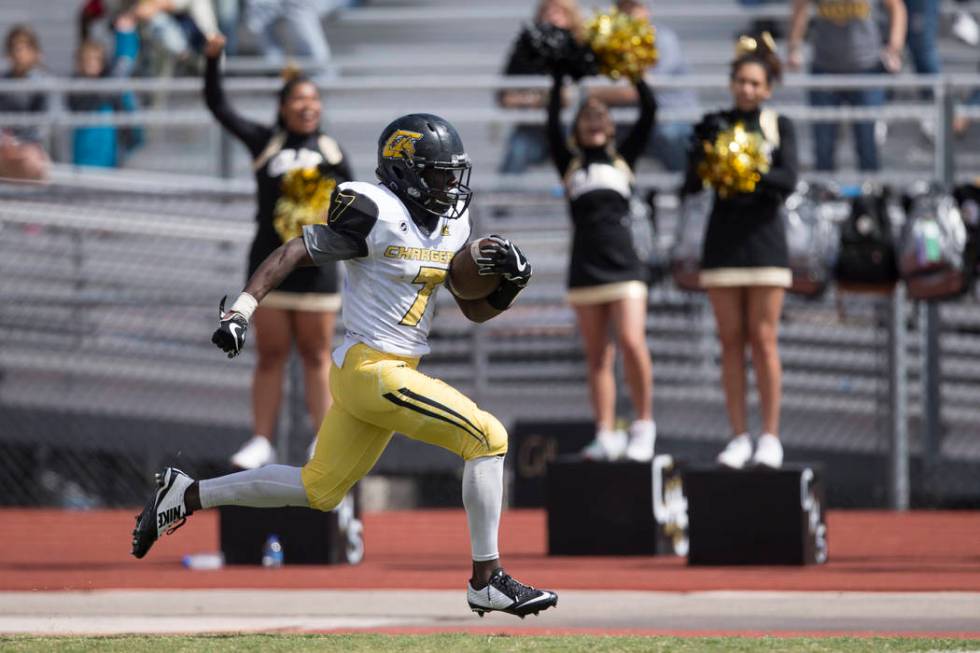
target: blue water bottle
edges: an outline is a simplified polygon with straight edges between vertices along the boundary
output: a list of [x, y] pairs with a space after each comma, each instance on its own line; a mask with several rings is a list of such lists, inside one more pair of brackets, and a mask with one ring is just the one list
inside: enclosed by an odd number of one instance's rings
[[273, 534], [266, 539], [263, 549], [262, 556], [262, 565], [267, 568], [277, 568], [283, 566], [284, 560], [284, 552], [280, 541], [277, 535]]

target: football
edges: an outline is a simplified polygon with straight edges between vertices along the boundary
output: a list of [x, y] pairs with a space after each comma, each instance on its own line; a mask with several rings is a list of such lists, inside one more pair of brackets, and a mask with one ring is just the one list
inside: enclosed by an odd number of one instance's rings
[[479, 255], [479, 245], [486, 239], [481, 238], [470, 242], [455, 254], [449, 265], [449, 281], [451, 285], [452, 292], [458, 297], [465, 300], [483, 299], [492, 293], [499, 285], [501, 278], [499, 274], [485, 275], [480, 275], [475, 260]]

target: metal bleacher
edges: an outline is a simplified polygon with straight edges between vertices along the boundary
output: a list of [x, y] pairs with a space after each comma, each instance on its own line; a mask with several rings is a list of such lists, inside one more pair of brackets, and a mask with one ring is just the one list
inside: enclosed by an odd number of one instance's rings
[[[245, 437], [250, 424], [249, 387], [254, 360], [252, 350], [229, 362], [209, 342], [220, 296], [239, 291], [252, 230], [253, 190], [244, 149], [233, 144], [229, 178], [219, 178], [221, 135], [201, 107], [199, 83], [179, 80], [149, 108], [161, 114], [160, 123], [147, 128], [148, 143], [118, 172], [79, 171], [59, 164], [49, 185], [0, 185], [0, 442], [69, 445], [74, 451], [123, 451], [147, 468], [179, 451], [189, 458], [222, 459]], [[413, 110], [436, 111], [459, 123], [475, 162], [474, 182], [479, 192], [472, 211], [480, 232], [504, 232], [522, 243], [535, 265], [535, 281], [513, 311], [479, 328], [467, 323], [442, 292], [427, 371], [455, 385], [506, 421], [590, 418], [584, 365], [572, 315], [563, 298], [570, 229], [553, 171], [542, 167], [516, 180], [494, 174], [510, 123], [531, 114], [508, 115], [495, 107], [496, 74], [529, 4], [522, 0], [499, 0], [492, 5], [434, 0], [384, 0], [338, 14], [325, 25], [341, 77], [324, 85], [326, 125], [350, 154], [358, 177], [372, 179], [376, 135], [386, 116]], [[882, 299], [840, 297], [833, 290], [820, 300], [789, 299], [781, 334], [784, 375], [784, 437], [790, 447], [880, 455], [887, 448], [887, 348]], [[656, 415], [661, 433], [669, 439], [715, 446], [727, 433], [711, 314], [702, 295], [679, 292], [668, 279], [653, 287], [647, 327], [654, 362]], [[942, 307], [943, 458], [980, 464], [980, 413], [975, 400], [980, 382], [980, 310], [973, 297]], [[731, 34], [754, 14], [727, 0], [655, 6], [656, 14], [680, 33], [696, 74], [724, 75]], [[915, 119], [894, 123], [882, 155], [892, 180], [929, 179], [935, 172], [935, 151], [919, 137]], [[642, 185], [659, 187], [656, 244], [661, 252], [670, 246], [676, 221], [675, 178], [645, 159], [639, 170]], [[272, 119], [274, 79], [228, 79], [236, 106], [259, 119]], [[918, 315], [909, 311], [909, 408], [914, 432], [920, 414]], [[63, 56], [69, 20], [47, 18], [38, 25], [50, 61]], [[957, 145], [956, 161], [961, 171], [980, 171], [976, 129]], [[954, 72], [974, 72], [976, 55], [945, 39], [941, 44]], [[803, 89], [789, 85], [776, 99], [788, 107], [804, 105]], [[245, 58], [228, 62], [229, 74], [242, 75], [262, 66]], [[724, 102], [724, 86], [701, 91], [705, 107]], [[13, 0], [0, 17], [27, 12], [39, 3]], [[848, 143], [841, 143], [842, 167], [850, 164]], [[806, 129], [800, 128], [803, 154], [808, 157]], [[258, 91], [235, 91], [235, 84], [252, 84]], [[780, 15], [786, 7], [771, 4], [767, 11]], [[435, 456], [437, 467], [455, 464]]]

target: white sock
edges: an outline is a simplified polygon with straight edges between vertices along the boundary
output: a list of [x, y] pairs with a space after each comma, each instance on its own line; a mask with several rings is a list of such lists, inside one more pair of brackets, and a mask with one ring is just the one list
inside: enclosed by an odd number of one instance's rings
[[256, 469], [243, 471], [199, 482], [199, 494], [202, 507], [206, 509], [224, 505], [231, 505], [264, 508], [291, 506], [310, 507], [301, 477], [301, 468], [282, 465], [267, 465]]
[[656, 436], [656, 425], [655, 421], [649, 419], [641, 420], [639, 419], [632, 422], [630, 429], [631, 435], [636, 433], [645, 432], [651, 432]]
[[462, 481], [462, 496], [469, 527], [473, 561], [489, 561], [499, 557], [498, 546], [498, 528], [502, 509], [503, 489], [503, 456], [487, 456], [466, 461]]

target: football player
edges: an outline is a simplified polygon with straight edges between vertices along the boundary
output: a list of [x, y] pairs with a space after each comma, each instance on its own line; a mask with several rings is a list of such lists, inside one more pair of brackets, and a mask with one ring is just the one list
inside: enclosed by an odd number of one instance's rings
[[[132, 555], [142, 559], [161, 534], [174, 532], [193, 511], [224, 505], [260, 507], [305, 506], [326, 511], [336, 508], [351, 487], [370, 470], [395, 432], [457, 452], [465, 461], [462, 492], [470, 533], [473, 565], [466, 595], [471, 609], [481, 615], [494, 610], [522, 616], [556, 606], [557, 594], [523, 584], [504, 572], [498, 556], [497, 536], [502, 503], [503, 461], [507, 448], [507, 433], [499, 421], [455, 389], [416, 370], [421, 356], [427, 353], [434, 297], [446, 280], [450, 258], [468, 242], [471, 226], [467, 209], [472, 194], [468, 186], [471, 165], [455, 127], [442, 118], [428, 114], [410, 114], [393, 121], [383, 132], [378, 143], [378, 184], [351, 182], [340, 184], [325, 223], [305, 226], [302, 235], [278, 248], [260, 265], [228, 312], [223, 312], [211, 341], [233, 358], [244, 346], [250, 316], [264, 296], [297, 266], [345, 262], [347, 274], [342, 293], [346, 339], [334, 353], [330, 387], [334, 401], [320, 428], [314, 457], [302, 468], [273, 465], [197, 482], [171, 466], [158, 475], [158, 488], [137, 519], [132, 542]], [[507, 239], [494, 236], [481, 245], [476, 261], [480, 274], [500, 274], [501, 284], [484, 300], [455, 300], [468, 319], [481, 323], [508, 309], [531, 278], [531, 266], [519, 248]]]

